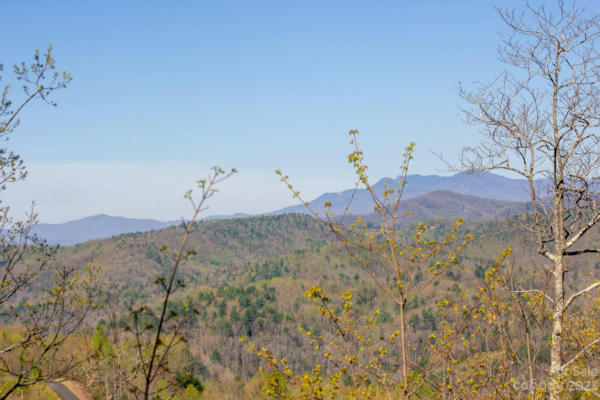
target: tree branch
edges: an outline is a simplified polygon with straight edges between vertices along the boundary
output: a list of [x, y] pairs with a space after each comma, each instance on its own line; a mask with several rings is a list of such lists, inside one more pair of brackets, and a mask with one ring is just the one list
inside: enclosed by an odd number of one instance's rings
[[587, 293], [595, 288], [600, 286], [600, 281], [598, 281], [584, 289], [570, 296], [566, 302], [565, 301], [564, 309], [565, 311], [576, 298]]
[[521, 289], [523, 290], [515, 290], [511, 292], [516, 293], [540, 293], [544, 295], [551, 303], [554, 303], [554, 299], [553, 299], [548, 295], [544, 292], [540, 290], [533, 289], [527, 290]]
[[600, 343], [600, 338], [597, 338], [597, 339], [593, 341], [587, 345], [581, 350], [574, 355], [571, 359], [564, 364], [562, 365], [561, 370], [563, 370], [576, 361], [580, 357], [588, 350], [592, 347], [599, 343]]
[[565, 249], [567, 249], [574, 245], [583, 235], [597, 223], [600, 221], [600, 213], [598, 213], [583, 227], [575, 234], [565, 243]]

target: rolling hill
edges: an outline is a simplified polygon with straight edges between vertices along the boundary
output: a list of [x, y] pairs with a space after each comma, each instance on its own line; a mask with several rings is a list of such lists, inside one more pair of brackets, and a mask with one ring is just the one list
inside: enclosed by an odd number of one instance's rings
[[[527, 209], [528, 203], [487, 199], [479, 197], [461, 194], [444, 190], [437, 190], [432, 192], [402, 201], [399, 208], [399, 215], [402, 217], [400, 224], [415, 223], [424, 220], [428, 220], [442, 218], [455, 218], [460, 217], [465, 220], [476, 221], [484, 221], [497, 219], [524, 213]], [[379, 215], [372, 213], [366, 216], [364, 220], [376, 223], [380, 220]]]

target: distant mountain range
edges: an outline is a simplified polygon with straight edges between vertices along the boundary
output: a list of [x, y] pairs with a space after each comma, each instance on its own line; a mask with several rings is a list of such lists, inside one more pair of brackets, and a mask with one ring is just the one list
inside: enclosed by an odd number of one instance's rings
[[179, 221], [164, 222], [150, 219], [135, 219], [111, 216], [100, 214], [64, 223], [54, 224], [41, 223], [35, 226], [32, 230], [33, 233], [44, 239], [50, 244], [71, 245], [93, 239], [104, 238], [123, 233], [146, 231], [157, 229], [161, 229], [179, 223]]
[[[447, 177], [432, 175], [407, 175], [401, 210], [404, 214], [410, 210], [413, 216], [406, 221], [445, 217], [461, 217], [467, 219], [492, 219], [521, 213], [525, 210], [529, 197], [525, 180], [512, 179], [485, 172], [487, 173], [461, 173]], [[165, 222], [149, 219], [132, 219], [101, 214], [61, 224], [50, 224], [40, 223], [32, 231], [52, 244], [71, 245], [93, 239], [104, 238], [123, 233], [138, 232], [160, 229], [180, 223], [182, 221], [171, 221]], [[331, 211], [340, 215], [352, 198], [350, 210], [354, 215], [367, 215], [373, 213], [373, 206], [369, 193], [364, 189], [351, 189], [336, 193], [326, 193], [309, 202], [311, 209], [320, 212], [325, 211], [324, 203], [329, 200], [332, 204]], [[391, 189], [397, 185], [399, 178], [383, 178], [373, 186], [376, 193], [382, 194], [386, 187], [386, 182]], [[294, 205], [265, 214], [307, 213], [306, 208], [302, 205]], [[249, 214], [238, 213], [231, 215], [217, 215], [204, 218], [205, 220], [249, 217]]]
[[[480, 173], [460, 173], [446, 177], [434, 175], [408, 175], [402, 198], [406, 200], [435, 191], [441, 190], [488, 199], [517, 202], [528, 202], [530, 199], [526, 180], [508, 178], [488, 172]], [[352, 201], [349, 211], [357, 215], [373, 213], [373, 204], [370, 195], [366, 189], [351, 189], [336, 193], [326, 193], [309, 202], [309, 206], [316, 212], [325, 212], [324, 204], [328, 201], [332, 204], [330, 211], [336, 214], [342, 214], [346, 206]], [[373, 185], [374, 192], [381, 196], [386, 188], [386, 181], [389, 188], [396, 188], [400, 177], [394, 178], [383, 178]], [[294, 205], [275, 211], [269, 214], [294, 213], [308, 213], [303, 205]], [[537, 186], [541, 186], [539, 181]]]
[[[138, 219], [112, 216], [101, 214], [92, 216], [59, 224], [38, 223], [32, 230], [32, 233], [46, 240], [48, 244], [71, 245], [87, 241], [88, 240], [105, 238], [124, 233], [141, 232], [160, 229], [179, 224], [183, 221], [169, 221], [165, 222], [151, 219]], [[213, 220], [235, 218], [243, 218], [251, 215], [243, 213], [236, 213], [231, 215], [214, 215], [203, 218], [203, 220]]]

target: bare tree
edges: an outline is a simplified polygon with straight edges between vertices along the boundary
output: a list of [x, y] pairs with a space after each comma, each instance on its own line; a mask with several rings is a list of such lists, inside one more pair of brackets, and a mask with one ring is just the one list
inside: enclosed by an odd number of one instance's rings
[[[48, 246], [30, 231], [37, 221], [37, 215], [32, 207], [25, 220], [21, 221], [10, 216], [9, 207], [0, 201], [0, 320], [11, 322], [14, 335], [0, 346], [0, 374], [4, 383], [0, 393], [0, 399], [7, 398], [18, 389], [66, 375], [75, 366], [84, 359], [85, 355], [65, 355], [62, 349], [91, 312], [99, 306], [99, 296], [95, 268], [87, 268], [81, 275], [70, 267], [61, 265], [54, 261], [55, 248]], [[6, 85], [0, 95], [0, 140], [8, 140], [19, 123], [19, 117], [28, 104], [35, 100], [41, 100], [52, 106], [56, 105], [50, 98], [55, 91], [66, 87], [71, 80], [71, 76], [68, 72], [57, 73], [50, 46], [45, 53], [35, 52], [33, 62], [29, 64], [21, 63], [12, 67], [16, 82], [22, 85], [22, 95], [19, 101], [12, 101], [11, 84]], [[28, 175], [23, 162], [18, 154], [3, 148], [0, 152], [0, 192], [6, 190], [7, 184], [24, 179]], [[4, 66], [0, 65], [0, 73]]]
[[503, 170], [517, 174], [527, 179], [532, 205], [532, 212], [527, 225], [535, 239], [538, 253], [546, 259], [544, 266], [551, 279], [552, 319], [551, 359], [549, 368], [550, 398], [558, 399], [561, 376], [572, 359], [579, 357], [585, 348], [565, 354], [563, 327], [567, 311], [575, 300], [600, 286], [600, 281], [590, 283], [573, 293], [567, 293], [565, 282], [568, 278], [567, 259], [587, 253], [599, 253], [600, 249], [584, 247], [582, 238], [600, 222], [599, 198], [600, 168], [600, 55], [597, 48], [600, 35], [600, 16], [590, 15], [582, 9], [558, 0], [555, 7], [528, 7], [522, 15], [510, 10], [497, 10], [508, 29], [508, 34], [501, 35], [500, 60], [507, 66], [505, 71], [489, 83], [479, 83], [474, 91], [460, 90], [461, 97], [470, 105], [464, 112], [468, 122], [479, 127], [484, 140], [479, 146], [463, 149], [461, 169], [474, 171]]
[[[47, 263], [49, 259], [46, 249], [38, 239], [31, 233], [31, 228], [37, 223], [37, 216], [32, 208], [24, 221], [16, 220], [9, 215], [10, 208], [0, 200], [0, 283], [0, 313], [4, 304], [26, 286]], [[61, 73], [55, 72], [55, 61], [52, 55], [51, 45], [43, 55], [36, 50], [34, 56], [34, 61], [30, 64], [23, 63], [13, 66], [13, 71], [17, 82], [22, 84], [23, 96], [17, 103], [11, 99], [11, 84], [5, 85], [0, 96], [0, 140], [7, 141], [14, 130], [20, 123], [19, 117], [28, 104], [38, 98], [51, 105], [57, 105], [49, 99], [55, 91], [66, 87], [71, 80], [71, 75], [66, 72]], [[6, 184], [25, 179], [27, 172], [23, 162], [19, 155], [5, 148], [0, 148], [0, 192], [6, 190]], [[35, 248], [42, 254], [46, 253], [42, 262], [36, 263], [35, 268], [26, 263], [21, 263], [24, 253]], [[4, 71], [4, 66], [0, 63], [0, 72]]]

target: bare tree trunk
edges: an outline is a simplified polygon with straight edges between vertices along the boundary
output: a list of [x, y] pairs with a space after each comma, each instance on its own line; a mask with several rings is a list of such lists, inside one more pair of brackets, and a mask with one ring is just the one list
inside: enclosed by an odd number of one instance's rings
[[563, 327], [564, 305], [564, 288], [563, 284], [564, 276], [564, 267], [562, 261], [562, 257], [558, 257], [554, 267], [555, 283], [555, 300], [553, 312], [552, 338], [551, 353], [550, 376], [550, 400], [559, 400], [560, 386], [559, 382], [562, 368], [562, 337]]
[[[553, 270], [554, 280], [554, 304], [552, 316], [553, 320], [552, 326], [551, 361], [549, 374], [550, 380], [550, 400], [558, 400], [560, 395], [560, 378], [562, 369], [563, 329], [565, 310], [564, 270], [563, 257], [566, 247], [564, 194], [563, 188], [564, 182], [564, 163], [559, 150], [554, 152], [554, 176], [552, 224], [553, 228], [554, 244], [554, 266]], [[555, 82], [553, 97], [553, 117], [554, 139], [557, 144], [559, 140], [557, 121], [557, 96], [558, 88]], [[558, 68], [555, 71], [555, 79], [558, 80]]]

